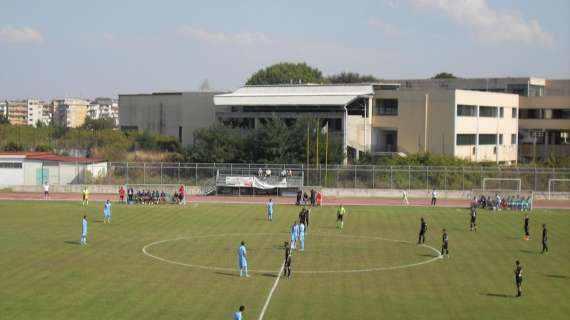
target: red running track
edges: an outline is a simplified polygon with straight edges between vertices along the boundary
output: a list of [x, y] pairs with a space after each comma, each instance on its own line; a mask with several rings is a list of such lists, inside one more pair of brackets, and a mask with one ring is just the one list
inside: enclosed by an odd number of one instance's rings
[[[270, 197], [260, 196], [190, 196], [188, 202], [209, 203], [244, 204], [262, 204], [268, 201]], [[349, 205], [377, 205], [390, 206], [402, 204], [401, 198], [374, 198], [352, 197], [344, 198], [325, 198], [323, 204], [326, 205], [336, 205], [340, 204]], [[44, 200], [44, 193], [14, 193], [6, 192], [0, 194], [0, 200]], [[570, 209], [570, 200], [534, 200], [534, 208], [565, 209]], [[446, 207], [469, 207], [470, 200], [456, 199], [437, 199], [437, 206]], [[49, 199], [60, 201], [81, 201], [81, 194], [77, 193], [51, 193]], [[108, 199], [114, 201], [118, 200], [118, 194], [90, 194], [90, 200], [95, 201], [104, 201]], [[430, 198], [410, 198], [409, 201], [411, 206], [430, 206]], [[296, 201], [294, 197], [272, 197], [274, 203], [281, 204], [292, 204]]]

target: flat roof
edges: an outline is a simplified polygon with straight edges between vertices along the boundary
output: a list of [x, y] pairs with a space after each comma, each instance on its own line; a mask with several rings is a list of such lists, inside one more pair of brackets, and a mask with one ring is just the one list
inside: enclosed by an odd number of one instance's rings
[[335, 84], [331, 85], [311, 84], [302, 84], [298, 85], [275, 85], [253, 86], [245, 86], [236, 90], [231, 93], [214, 95], [214, 104], [217, 106], [253, 105], [345, 105], [357, 98], [367, 96], [374, 96], [374, 90], [373, 84]]

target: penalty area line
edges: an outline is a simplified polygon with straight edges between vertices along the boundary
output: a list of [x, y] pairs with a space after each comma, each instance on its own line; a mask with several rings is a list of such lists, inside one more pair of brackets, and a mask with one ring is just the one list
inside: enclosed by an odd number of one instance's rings
[[277, 275], [277, 277], [268, 295], [264, 305], [258, 318], [258, 320], [262, 320], [268, 307], [271, 300], [272, 296], [276, 289], [280, 280], [282, 273], [284, 269], [284, 265], [283, 263]]

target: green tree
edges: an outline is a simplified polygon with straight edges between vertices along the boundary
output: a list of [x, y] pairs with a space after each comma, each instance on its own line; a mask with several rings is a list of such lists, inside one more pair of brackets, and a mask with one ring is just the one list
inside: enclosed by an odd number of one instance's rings
[[443, 72], [437, 74], [432, 78], [435, 79], [456, 79], [457, 77], [451, 73]]
[[327, 77], [328, 81], [331, 83], [366, 83], [377, 82], [380, 80], [375, 77], [371, 75], [362, 75], [358, 73], [350, 72], [340, 72], [342, 73], [332, 75]]
[[10, 125], [10, 122], [8, 118], [4, 115], [0, 115], [0, 125]]
[[268, 120], [259, 128], [254, 131], [253, 147], [255, 148], [254, 154], [256, 155], [255, 162], [264, 163], [289, 163], [297, 160], [295, 154], [295, 148], [292, 139], [292, 133], [283, 120], [277, 118], [273, 118]]
[[319, 69], [311, 67], [305, 63], [278, 63], [260, 70], [255, 73], [247, 80], [246, 85], [265, 85], [299, 83], [321, 83], [326, 81]]
[[247, 161], [247, 157], [245, 151], [246, 142], [248, 138], [247, 135], [243, 135], [241, 130], [227, 127], [218, 124], [209, 128], [197, 129], [194, 133], [194, 144], [188, 150], [187, 155], [188, 161], [201, 162], [215, 162], [219, 163], [228, 162], [242, 162]]
[[103, 117], [99, 119], [94, 119], [90, 117], [87, 117], [84, 124], [83, 124], [82, 128], [90, 130], [96, 130], [111, 129], [115, 128], [115, 120], [111, 118], [107, 117]]

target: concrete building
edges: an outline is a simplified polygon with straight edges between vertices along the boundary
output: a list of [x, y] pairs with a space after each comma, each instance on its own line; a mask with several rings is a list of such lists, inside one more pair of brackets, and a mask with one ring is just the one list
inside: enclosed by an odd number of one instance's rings
[[444, 79], [428, 79], [386, 80], [400, 84], [402, 88], [419, 89], [462, 89], [492, 92], [513, 93], [519, 95], [519, 127], [518, 138], [519, 142], [518, 159], [524, 162], [547, 159], [551, 155], [570, 155], [570, 79], [551, 80], [533, 77], [520, 77], [518, 78]]
[[478, 161], [493, 161], [499, 163], [512, 163], [517, 161], [516, 135], [517, 131], [518, 95], [512, 94], [436, 88], [404, 89], [393, 83], [377, 84], [254, 86], [247, 86], [230, 93], [215, 96], [216, 118], [224, 124], [254, 129], [264, 119], [275, 116], [289, 121], [305, 117], [318, 118], [322, 122], [333, 123], [331, 132], [342, 137], [348, 158], [358, 157], [361, 152], [381, 154], [398, 153], [402, 155], [420, 152], [429, 152], [448, 155]]
[[89, 178], [95, 178], [105, 176], [107, 172], [107, 162], [103, 160], [90, 158], [62, 156], [51, 154], [47, 152], [0, 152], [0, 186], [42, 185], [46, 180], [50, 185], [59, 184], [66, 184], [83, 183]]
[[115, 127], [119, 125], [119, 112], [118, 101], [114, 99], [98, 97], [89, 103], [88, 112], [88, 116], [92, 119], [97, 119], [106, 118], [113, 119], [115, 123]]
[[71, 128], [79, 127], [83, 125], [85, 121], [87, 114], [89, 102], [83, 99], [73, 98], [66, 98], [62, 99], [53, 100], [53, 120], [56, 125]]
[[24, 100], [12, 100], [6, 101], [6, 114], [9, 120], [12, 125], [24, 125], [35, 126], [37, 122], [43, 120], [43, 105], [40, 101], [32, 99], [26, 99]]
[[157, 133], [171, 135], [177, 138], [180, 143], [184, 145], [188, 145], [193, 143], [193, 136], [194, 130], [211, 126], [215, 121], [213, 103], [213, 96], [221, 92], [200, 91], [198, 92], [172, 92], [141, 94], [119, 94], [119, 121], [121, 129], [126, 130], [133, 130]]

